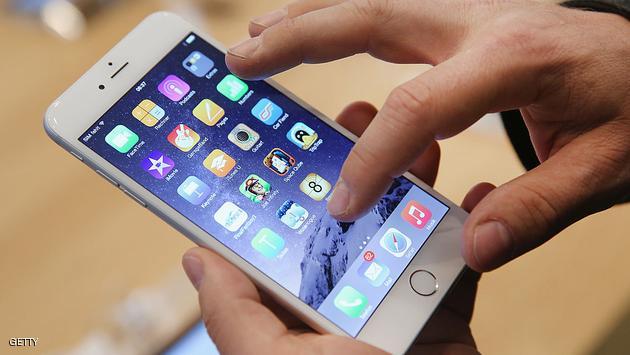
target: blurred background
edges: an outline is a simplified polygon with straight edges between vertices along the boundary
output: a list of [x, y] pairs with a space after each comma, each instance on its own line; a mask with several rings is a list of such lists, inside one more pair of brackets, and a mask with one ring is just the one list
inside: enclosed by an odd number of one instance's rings
[[[196, 323], [199, 317], [196, 294], [180, 267], [180, 256], [193, 244], [47, 139], [42, 127], [42, 115], [49, 104], [124, 35], [152, 11], [163, 10], [178, 12], [228, 46], [246, 37], [248, 19], [283, 5], [284, 0], [140, 0], [14, 1], [0, 0], [0, 70], [1, 86], [0, 192], [4, 203], [0, 210], [0, 353], [95, 354], [158, 354]], [[627, 204], [590, 217], [567, 229], [549, 243], [481, 279], [472, 328], [482, 354], [626, 354], [630, 346], [630, 296], [628, 219], [630, 208]], [[390, 89], [427, 69], [422, 65], [389, 65], [362, 55], [328, 64], [302, 66], [276, 77], [280, 83], [331, 118], [352, 100], [366, 100], [380, 107]], [[524, 172], [496, 116], [490, 115], [466, 132], [442, 143], [442, 162], [436, 188], [454, 201], [460, 201], [471, 186], [481, 180], [500, 184]], [[39, 337], [35, 348], [9, 348], [10, 337]], [[213, 351], [211, 343], [206, 340], [201, 349]], [[203, 328], [193, 328], [193, 332], [203, 335]]]

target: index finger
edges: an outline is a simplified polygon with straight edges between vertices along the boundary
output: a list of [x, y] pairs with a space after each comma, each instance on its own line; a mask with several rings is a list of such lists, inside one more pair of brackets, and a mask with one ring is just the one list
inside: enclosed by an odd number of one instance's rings
[[[443, 3], [432, 1], [405, 1], [397, 2], [383, 1], [351, 0], [340, 2], [320, 0], [305, 0], [299, 2], [297, 16], [286, 11], [287, 15], [280, 21], [263, 30], [258, 36], [249, 39], [229, 49], [226, 58], [226, 62], [231, 71], [243, 78], [252, 79], [263, 78], [303, 63], [316, 63], [334, 60], [364, 52], [391, 62], [415, 62], [436, 63], [449, 56], [466, 35], [470, 24], [457, 14], [463, 11], [461, 6], [451, 4], [447, 7]], [[466, 14], [470, 16], [470, 8]]]
[[[488, 112], [520, 106], [534, 99], [538, 89], [534, 84], [535, 76], [512, 61], [508, 61], [498, 53], [490, 57], [484, 48], [477, 48], [455, 56], [395, 89], [390, 95], [372, 123], [356, 143], [343, 166], [340, 176], [328, 206], [329, 214], [342, 221], [354, 221], [374, 205], [391, 184], [392, 180], [407, 171], [415, 159], [424, 152], [434, 139], [446, 138], [462, 131]], [[506, 82], [504, 77], [511, 77], [514, 81]]]

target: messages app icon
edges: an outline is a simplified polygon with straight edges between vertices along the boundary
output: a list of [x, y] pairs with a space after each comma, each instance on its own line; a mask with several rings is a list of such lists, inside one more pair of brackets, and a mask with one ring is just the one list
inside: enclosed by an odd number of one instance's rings
[[358, 318], [362, 313], [368, 305], [368, 301], [367, 297], [352, 287], [350, 286], [344, 286], [337, 296], [335, 297], [334, 302], [335, 307], [339, 309], [349, 317], [352, 318]]
[[106, 135], [105, 140], [111, 147], [115, 148], [118, 152], [122, 153], [126, 153], [139, 141], [139, 137], [132, 131], [123, 125], [117, 125], [111, 132]]

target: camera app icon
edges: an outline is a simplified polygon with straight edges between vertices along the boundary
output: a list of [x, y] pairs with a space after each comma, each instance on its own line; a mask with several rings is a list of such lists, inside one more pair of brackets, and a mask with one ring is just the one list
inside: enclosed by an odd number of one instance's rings
[[241, 149], [245, 151], [249, 151], [258, 141], [260, 137], [258, 133], [246, 125], [241, 123], [240, 123], [228, 134], [228, 140], [233, 143]]

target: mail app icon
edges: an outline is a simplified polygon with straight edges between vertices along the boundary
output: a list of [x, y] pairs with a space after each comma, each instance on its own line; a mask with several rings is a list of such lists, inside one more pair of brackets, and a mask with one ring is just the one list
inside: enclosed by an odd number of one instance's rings
[[209, 126], [213, 126], [223, 117], [225, 113], [224, 109], [211, 100], [209, 99], [203, 99], [193, 110], [193, 115], [198, 119], [205, 124]]
[[388, 277], [390, 273], [389, 268], [385, 265], [376, 261], [375, 259], [371, 261], [364, 261], [361, 265], [358, 270], [358, 274], [366, 279], [372, 286], [377, 287], [381, 286]]

